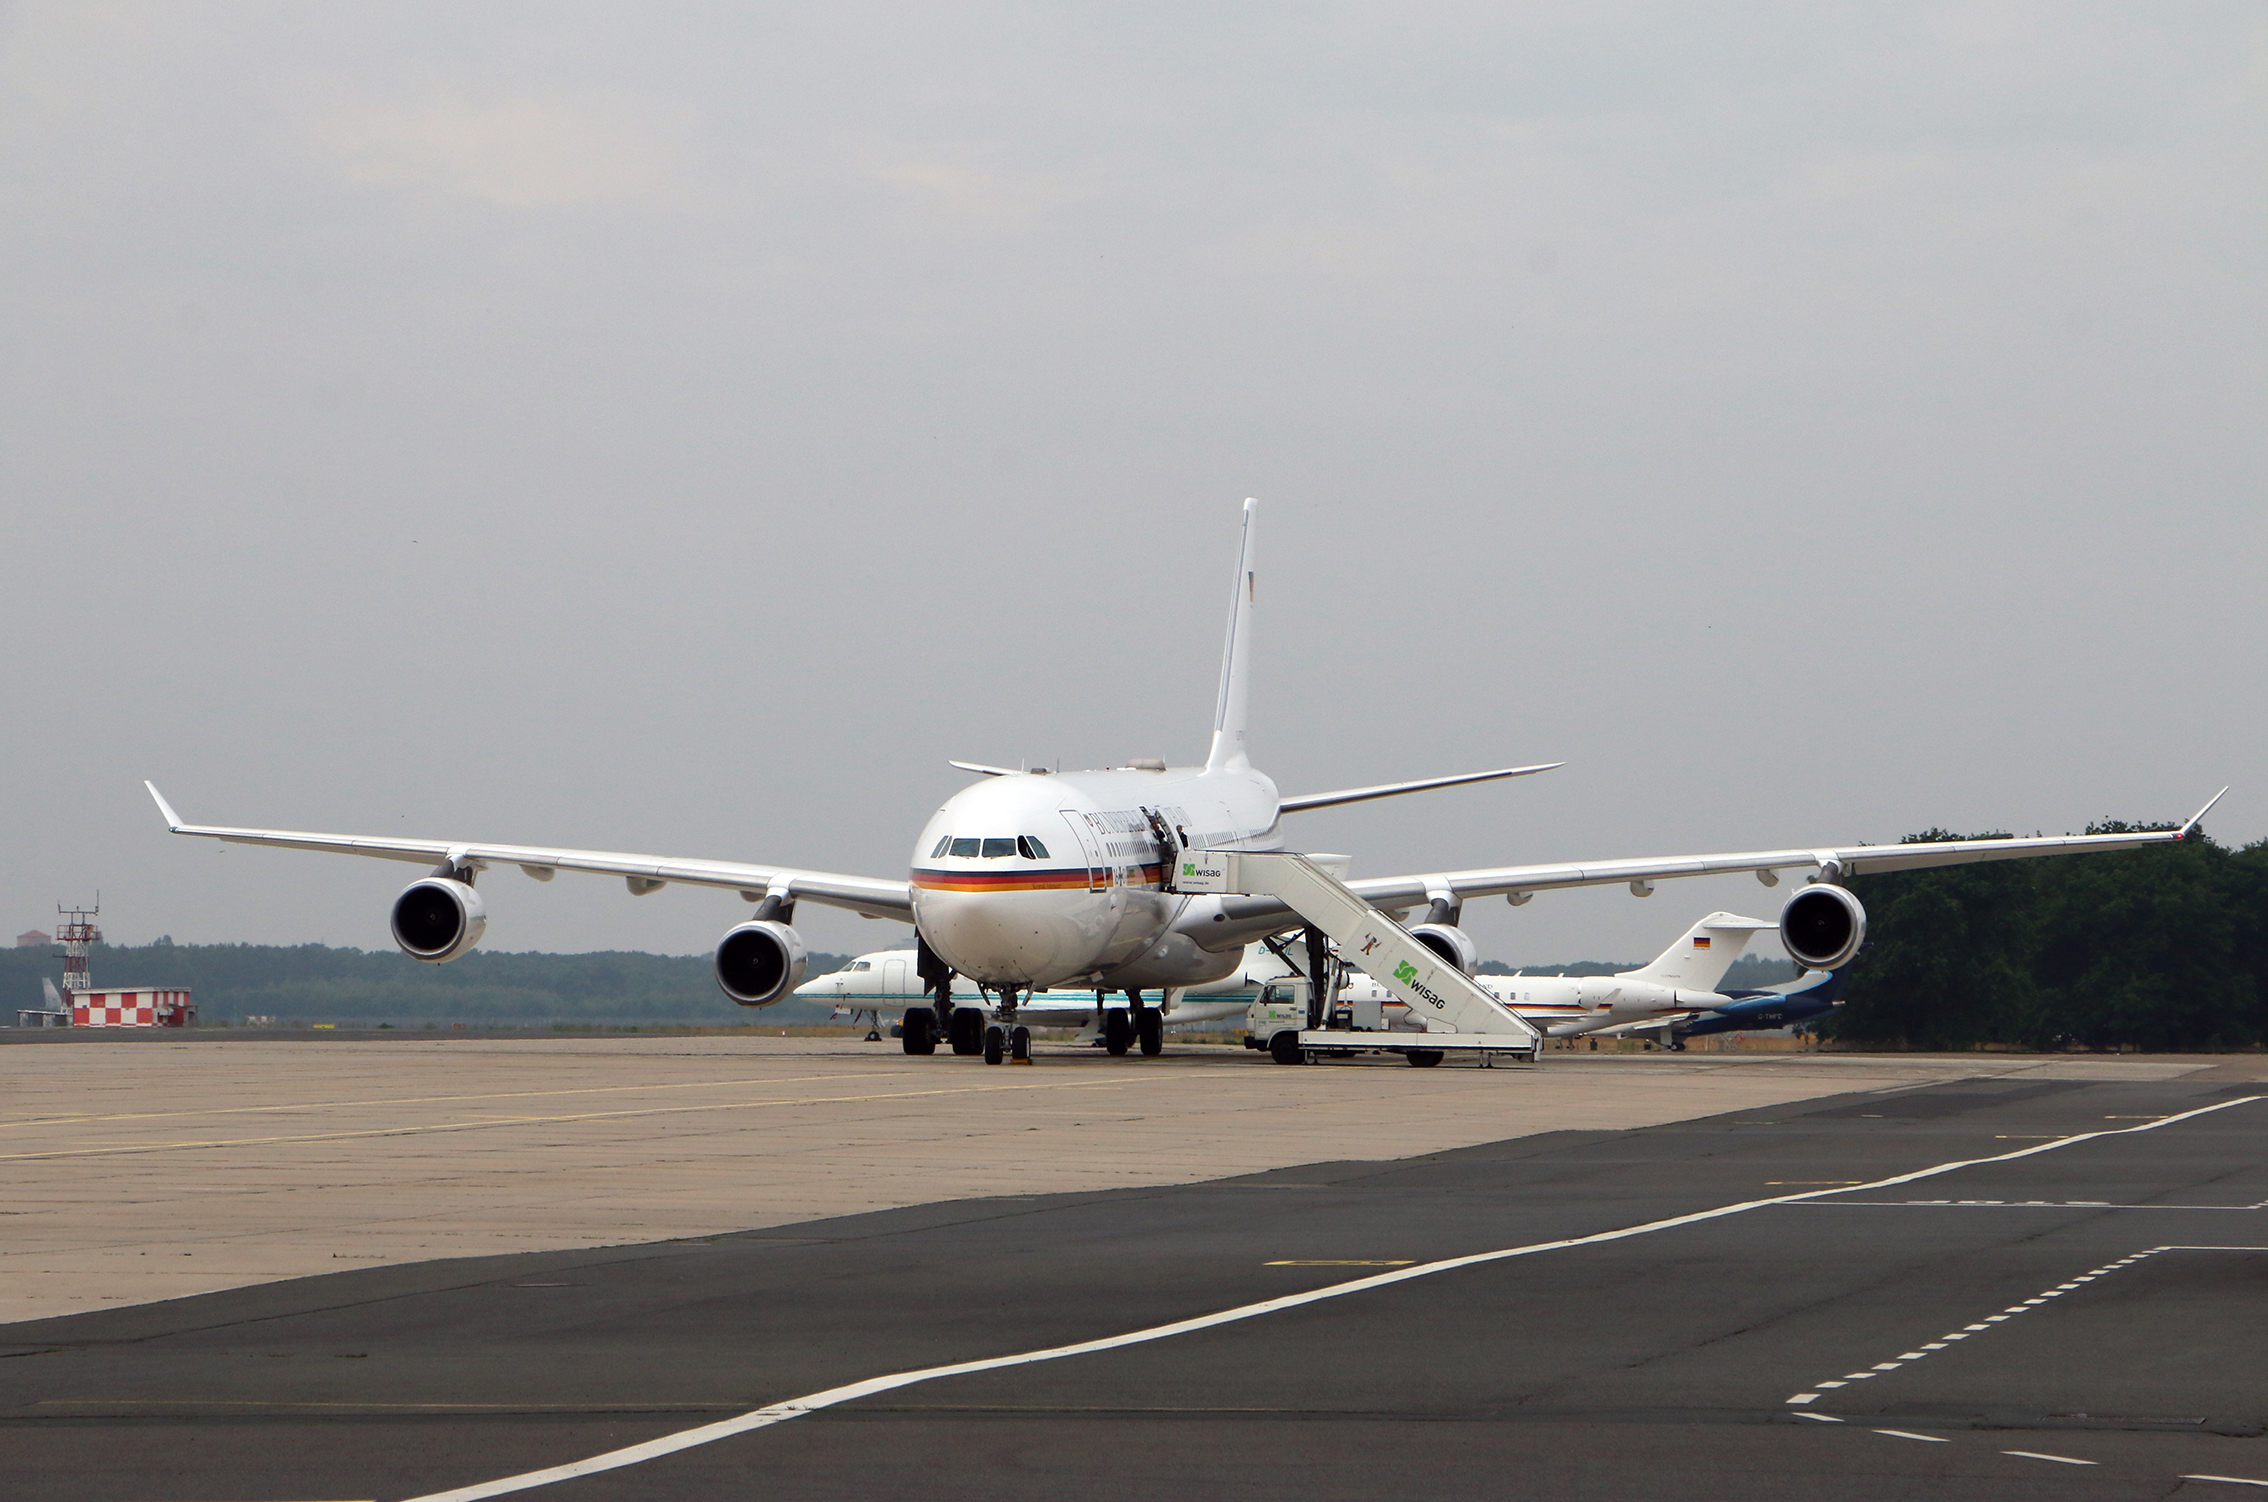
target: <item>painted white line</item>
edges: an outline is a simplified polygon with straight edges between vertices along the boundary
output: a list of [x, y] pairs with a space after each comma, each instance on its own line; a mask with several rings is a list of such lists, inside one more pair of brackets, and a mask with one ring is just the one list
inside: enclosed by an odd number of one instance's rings
[[1842, 1423], [1846, 1420], [1832, 1416], [1818, 1413], [1805, 1412], [1797, 1415], [1797, 1417], [1816, 1421], [1832, 1423]]
[[1815, 1401], [1820, 1395], [1816, 1392], [1795, 1395], [1786, 1400], [1788, 1404], [1807, 1404]]
[[2072, 1465], [2091, 1466], [2100, 1464], [2094, 1461], [2042, 1453], [2011, 1450], [2000, 1452], [2006, 1455], [2021, 1458], [2030, 1458]]
[[1951, 1442], [1945, 1438], [1889, 1429], [1876, 1429], [1871, 1432], [1886, 1436], [1926, 1442], [1941, 1443]]
[[[2186, 1480], [2194, 1480], [2263, 1487], [2268, 1487], [2268, 1480], [2203, 1474], [2190, 1474], [2180, 1477]], [[1804, 1415], [1808, 1417], [1822, 1417], [1818, 1415]]]
[[[1988, 1322], [1999, 1322], [2042, 1305], [2048, 1300], [2117, 1269], [2159, 1252], [2189, 1248], [2156, 1247], [2108, 1264], [2045, 1294], [2010, 1307], [2004, 1313], [1985, 1317]], [[1869, 1375], [1898, 1370], [1905, 1364], [1925, 1359], [1931, 1352], [1948, 1349], [1951, 1343], [1968, 1339], [1968, 1333], [1986, 1330], [1990, 1324], [1971, 1324], [1959, 1331], [1947, 1333], [1937, 1341], [1924, 1344], [1919, 1349], [1903, 1353], [1892, 1361], [1878, 1364]], [[1842, 1384], [1822, 1382], [1813, 1385], [1822, 1389]], [[1819, 1395], [1815, 1392], [1803, 1401], [1815, 1399]], [[1846, 1381], [1860, 1376], [1854, 1372]]]
[[[840, 1404], [926, 1382], [1124, 1348], [1217, 1327], [1451, 1271], [1551, 1251], [1608, 1243], [1810, 1199], [1842, 1190], [1817, 1190], [1799, 1194], [1740, 1202], [1609, 1231], [1428, 1262], [1132, 1332], [1054, 1347], [885, 1375], [794, 1398], [731, 1418], [561, 1465], [411, 1498], [407, 1502], [472, 1502], [629, 1466], [747, 1433]], [[2149, 1131], [2268, 1097], [2239, 1097], [2134, 1127], [2083, 1133], [1984, 1158], [1953, 1161], [1859, 1185], [1868, 1190], [1892, 1187], [1971, 1167], [2013, 1161], [2087, 1141]]]

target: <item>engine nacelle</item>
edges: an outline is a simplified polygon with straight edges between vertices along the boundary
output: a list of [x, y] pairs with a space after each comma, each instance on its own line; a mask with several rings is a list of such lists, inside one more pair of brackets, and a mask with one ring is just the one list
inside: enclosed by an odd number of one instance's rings
[[390, 927], [395, 942], [401, 950], [416, 960], [438, 963], [452, 960], [474, 949], [485, 933], [485, 910], [481, 899], [471, 884], [447, 877], [430, 877], [410, 884], [397, 898], [392, 907]]
[[1780, 923], [1781, 940], [1789, 955], [1810, 969], [1833, 970], [1851, 960], [1863, 942], [1866, 934], [1866, 913], [1860, 901], [1844, 887], [1823, 883], [1807, 886], [1786, 903]]
[[804, 980], [808, 951], [797, 932], [786, 924], [770, 920], [752, 920], [732, 928], [720, 942], [715, 955], [715, 974], [721, 990], [738, 1004], [751, 1007], [769, 1006], [787, 996]]
[[1461, 972], [1469, 976], [1473, 973], [1479, 959], [1477, 947], [1473, 939], [1460, 928], [1447, 924], [1424, 923], [1407, 930], [1412, 936], [1441, 958], [1457, 967]]

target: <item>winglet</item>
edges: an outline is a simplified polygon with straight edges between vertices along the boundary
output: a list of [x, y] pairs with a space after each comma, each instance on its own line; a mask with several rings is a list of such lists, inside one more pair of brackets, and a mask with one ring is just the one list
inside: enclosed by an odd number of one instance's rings
[[2201, 820], [2229, 789], [2225, 787], [2218, 792], [2186, 822], [2181, 827], [2175, 836], [2176, 840], [2184, 838]]
[[950, 767], [967, 772], [987, 776], [1000, 776], [1015, 775], [1011, 769], [983, 764], [955, 760], [947, 762]]
[[145, 786], [155, 801], [171, 832], [178, 832], [185, 826], [183, 821], [150, 781], [145, 780]]

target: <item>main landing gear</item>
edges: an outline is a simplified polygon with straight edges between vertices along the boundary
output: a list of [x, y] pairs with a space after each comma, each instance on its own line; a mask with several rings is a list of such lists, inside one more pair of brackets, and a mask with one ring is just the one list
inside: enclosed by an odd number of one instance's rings
[[935, 1019], [934, 1010], [926, 1005], [907, 1009], [901, 1027], [901, 1041], [904, 1054], [919, 1056], [933, 1055], [936, 1049], [936, 1038], [932, 1030]]
[[1163, 1014], [1161, 1010], [1146, 1006], [1139, 991], [1130, 990], [1126, 993], [1132, 1004], [1131, 1008], [1110, 1008], [1105, 1011], [1102, 1035], [1106, 1051], [1113, 1057], [1124, 1057], [1130, 1048], [1138, 1045], [1141, 1057], [1156, 1057], [1163, 1052]]
[[961, 1056], [973, 1056], [983, 1051], [985, 1023], [984, 1012], [978, 1007], [957, 1007], [953, 1011], [947, 1034], [952, 1053]]

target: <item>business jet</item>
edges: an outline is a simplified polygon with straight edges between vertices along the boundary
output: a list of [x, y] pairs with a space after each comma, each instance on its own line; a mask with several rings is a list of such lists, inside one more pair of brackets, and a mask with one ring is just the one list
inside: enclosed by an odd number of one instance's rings
[[[1729, 999], [1714, 989], [1757, 932], [1778, 929], [1779, 923], [1717, 911], [1696, 922], [1653, 962], [1628, 971], [1602, 976], [1571, 977], [1474, 975], [1474, 982], [1549, 1038], [1568, 1038], [1601, 1031], [1620, 1031], [1717, 1010]], [[1408, 1008], [1373, 977], [1357, 973], [1338, 994], [1343, 1005], [1379, 1004], [1389, 1025]]]
[[[1161, 759], [1078, 773], [954, 762], [981, 779], [948, 799], [922, 826], [902, 880], [777, 865], [523, 845], [191, 825], [148, 787], [171, 832], [232, 842], [431, 864], [393, 900], [390, 928], [397, 945], [414, 959], [444, 963], [472, 950], [486, 930], [481, 874], [510, 865], [545, 883], [562, 870], [620, 876], [634, 896], [676, 884], [735, 889], [755, 910], [721, 938], [713, 964], [719, 987], [738, 1004], [763, 1007], [789, 995], [804, 976], [807, 948], [792, 924], [799, 903], [819, 904], [914, 925], [919, 972], [933, 1004], [907, 1011], [902, 1038], [907, 1053], [929, 1054], [952, 1021], [951, 977], [963, 975], [991, 994], [1001, 1021], [988, 1027], [982, 1045], [988, 1063], [1029, 1051], [1016, 1008], [1032, 991], [1071, 984], [1127, 993], [1140, 1014], [1142, 992], [1199, 986], [1234, 973], [1248, 943], [1303, 923], [1280, 897], [1177, 893], [1173, 878], [1184, 850], [1271, 851], [1284, 849], [1284, 815], [1548, 771], [1556, 762], [1284, 797], [1249, 757], [1248, 692], [1257, 577], [1254, 546], [1257, 502], [1246, 501], [1208, 752], [1202, 764], [1170, 767]], [[1863, 938], [1864, 909], [1841, 883], [1852, 875], [1977, 861], [2132, 849], [2184, 838], [2203, 811], [2176, 830], [1880, 846], [1830, 845], [1722, 854], [1520, 865], [1359, 879], [1345, 885], [1380, 914], [1425, 916], [1408, 934], [1469, 975], [1476, 952], [1459, 924], [1464, 901], [1499, 895], [1520, 906], [1544, 890], [1621, 883], [1643, 897], [1661, 880], [1747, 871], [1769, 887], [1793, 870], [1811, 876], [1782, 912], [1783, 941], [1797, 959], [1821, 969], [1839, 965]]]

